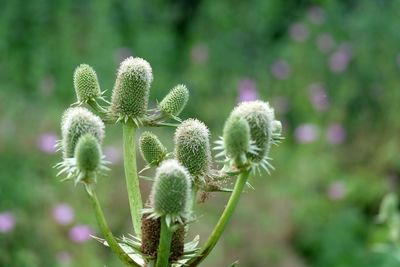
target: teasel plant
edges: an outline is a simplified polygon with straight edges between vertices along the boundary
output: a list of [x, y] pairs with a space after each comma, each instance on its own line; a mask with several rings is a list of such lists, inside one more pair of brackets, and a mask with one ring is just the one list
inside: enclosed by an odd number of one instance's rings
[[[148, 108], [149, 93], [153, 77], [151, 65], [145, 59], [129, 57], [123, 61], [119, 67], [111, 99], [107, 100], [100, 88], [96, 72], [91, 66], [84, 64], [77, 67], [73, 78], [77, 101], [65, 111], [61, 119], [61, 139], [57, 145], [62, 154], [62, 161], [56, 165], [63, 180], [72, 180], [75, 185], [83, 184], [93, 208], [102, 236], [94, 238], [112, 250], [125, 266], [153, 266], [158, 267], [199, 266], [214, 248], [231, 218], [245, 187], [250, 186], [248, 179], [250, 175], [264, 172], [269, 174], [272, 169], [270, 154], [272, 145], [277, 145], [282, 139], [282, 125], [275, 117], [274, 110], [268, 103], [260, 100], [240, 103], [232, 111], [225, 123], [222, 135], [213, 149], [210, 140], [210, 132], [205, 123], [193, 118], [182, 120], [179, 116], [189, 99], [189, 91], [185, 85], [180, 84], [172, 88], [153, 110]], [[102, 147], [106, 126], [112, 124], [121, 125], [122, 131], [124, 168], [130, 213], [134, 232], [118, 237], [113, 234], [109, 226], [96, 193], [96, 185], [100, 177], [107, 175], [110, 165], [104, 158]], [[229, 199], [216, 225], [202, 246], [199, 246], [199, 235], [185, 244], [186, 234], [191, 223], [199, 219], [194, 212], [194, 207], [202, 202], [198, 200], [200, 194], [208, 194], [212, 192], [230, 194]], [[144, 131], [138, 139], [138, 149], [136, 145], [138, 130], [145, 127], [176, 127], [174, 138], [174, 149], [170, 153], [156, 135], [148, 130]], [[151, 180], [152, 188], [150, 195], [143, 201], [139, 184], [141, 179]], [[139, 172], [137, 166], [137, 149], [147, 164]], [[155, 170], [154, 177], [144, 175], [150, 168]], [[233, 189], [225, 186], [234, 182]], [[218, 151], [213, 159], [212, 150]]]

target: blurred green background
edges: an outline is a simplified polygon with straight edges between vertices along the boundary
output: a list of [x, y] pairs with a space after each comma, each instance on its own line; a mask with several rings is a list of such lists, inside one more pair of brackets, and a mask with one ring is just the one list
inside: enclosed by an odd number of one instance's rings
[[[271, 175], [251, 178], [255, 190], [248, 189], [224, 235], [204, 266], [227, 266], [239, 258], [241, 266], [306, 267], [362, 267], [400, 266], [392, 255], [374, 253], [371, 248], [374, 243], [386, 239], [383, 227], [376, 224], [376, 216], [383, 194], [398, 189], [400, 170], [399, 140], [400, 66], [400, 0], [307, 1], [255, 0], [242, 1], [184, 0], [149, 0], [145, 1], [107, 0], [0, 0], [0, 266], [14, 267], [81, 266], [122, 266], [108, 250], [88, 237], [89, 233], [99, 235], [91, 208], [81, 187], [59, 182], [52, 167], [62, 156], [52, 148], [60, 134], [59, 121], [62, 113], [75, 99], [72, 80], [73, 69], [80, 63], [90, 64], [96, 69], [102, 87], [110, 95], [119, 61], [131, 55], [143, 57], [151, 63], [155, 79], [151, 91], [152, 107], [177, 83], [185, 83], [192, 94], [182, 118], [197, 117], [209, 126], [214, 140], [220, 135], [225, 118], [239, 101], [261, 99], [268, 101], [275, 107], [278, 119], [283, 121], [285, 142], [272, 150], [273, 164], [276, 169]], [[99, 194], [112, 229], [118, 235], [132, 231], [130, 221], [121, 158], [121, 129], [116, 125], [107, 128], [104, 152], [113, 165], [109, 177], [99, 180]], [[204, 242], [222, 210], [228, 195], [213, 195], [195, 211], [201, 219], [192, 226], [189, 238], [199, 233]], [[156, 129], [163, 141], [172, 149], [173, 129]], [[143, 195], [148, 194], [151, 184], [142, 181]], [[145, 164], [139, 158], [139, 167]]]

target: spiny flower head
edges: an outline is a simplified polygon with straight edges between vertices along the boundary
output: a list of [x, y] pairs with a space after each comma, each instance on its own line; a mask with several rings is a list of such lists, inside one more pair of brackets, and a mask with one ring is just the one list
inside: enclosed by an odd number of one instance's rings
[[163, 161], [156, 171], [155, 181], [153, 185], [150, 198], [153, 210], [153, 212], [149, 217], [155, 218], [168, 215], [167, 222], [176, 221], [183, 222], [183, 219], [187, 217], [189, 212], [190, 202], [191, 180], [190, 175], [184, 167], [176, 160], [171, 159], [169, 160]]
[[66, 110], [63, 115], [61, 122], [61, 131], [62, 133], [61, 148], [63, 152], [64, 158], [69, 158], [73, 157], [76, 145], [78, 141], [81, 136], [87, 133], [92, 134], [101, 144], [104, 137], [104, 124], [100, 118], [89, 111], [85, 108], [81, 107], [74, 107]]
[[188, 101], [189, 97], [189, 92], [186, 86], [181, 84], [176, 86], [165, 96], [165, 98], [159, 103], [159, 107], [161, 111], [169, 115], [174, 116], [178, 116], [182, 111], [186, 105]]
[[87, 184], [96, 182], [97, 174], [101, 174], [105, 171], [110, 170], [105, 166], [108, 162], [104, 160], [99, 141], [92, 133], [86, 133], [79, 137], [77, 142], [74, 154], [74, 157], [69, 158], [65, 158], [59, 163], [55, 166], [60, 170], [57, 176], [61, 174], [66, 174], [66, 178], [62, 179], [62, 181], [73, 179], [76, 186], [79, 182], [83, 182]]
[[202, 122], [196, 119], [187, 119], [180, 124], [175, 133], [175, 157], [187, 168], [189, 172], [193, 177], [197, 177], [206, 174], [209, 168], [211, 157], [209, 139], [209, 131], [206, 125]]
[[147, 110], [150, 86], [153, 79], [152, 69], [149, 63], [145, 60], [141, 58], [137, 58], [129, 57], [122, 62], [119, 68], [116, 81], [113, 90], [111, 108], [111, 112], [114, 117], [121, 118], [139, 118], [144, 116]]
[[256, 100], [258, 101], [243, 102], [232, 111], [231, 116], [238, 116], [244, 118], [248, 122], [250, 129], [250, 135], [255, 144], [259, 150], [256, 155], [251, 153], [248, 154], [248, 157], [252, 159], [253, 162], [261, 162], [267, 155], [269, 151], [272, 141], [272, 124], [274, 120], [274, 111], [267, 102]]
[[250, 149], [251, 145], [250, 134], [250, 129], [249, 125], [245, 119], [241, 117], [237, 116], [230, 116], [225, 123], [223, 131], [224, 148], [226, 153], [228, 157], [241, 160]]
[[80, 64], [75, 70], [73, 78], [75, 91], [77, 97], [78, 103], [84, 103], [88, 101], [101, 96], [100, 86], [99, 85], [97, 75], [94, 69], [90, 66], [86, 64]]
[[77, 143], [74, 156], [76, 160], [77, 166], [79, 171], [88, 173], [96, 171], [99, 167], [101, 163], [102, 158], [102, 154], [99, 142], [93, 135], [89, 134], [85, 134], [79, 138], [78, 143]]
[[139, 140], [139, 145], [141, 154], [144, 160], [150, 165], [157, 165], [166, 157], [167, 151], [167, 150], [158, 138], [157, 136], [150, 132], [144, 132], [141, 136]]

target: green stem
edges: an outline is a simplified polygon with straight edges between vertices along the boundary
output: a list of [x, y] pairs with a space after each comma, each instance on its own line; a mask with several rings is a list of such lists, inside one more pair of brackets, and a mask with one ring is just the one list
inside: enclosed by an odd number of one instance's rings
[[119, 258], [126, 266], [141, 267], [134, 261], [129, 256], [129, 255], [124, 252], [115, 239], [107, 223], [103, 212], [95, 192], [94, 188], [89, 185], [86, 185], [86, 190], [91, 201], [99, 227], [108, 245], [111, 249]]
[[191, 197], [192, 199], [191, 198], [192, 202], [192, 210], [193, 210], [197, 202], [197, 198], [198, 186], [193, 184], [192, 188], [192, 192], [190, 193], [192, 193]]
[[238, 202], [249, 175], [249, 171], [241, 173], [236, 181], [234, 189], [226, 206], [224, 211], [217, 224], [203, 248], [196, 258], [193, 258], [185, 264], [190, 267], [196, 266], [202, 262], [209, 254], [216, 245], [232, 215], [235, 208]]
[[123, 125], [123, 136], [124, 158], [124, 163], [126, 182], [127, 184], [128, 196], [133, 225], [136, 235], [140, 237], [141, 235], [141, 218], [142, 202], [137, 172], [136, 159], [135, 136], [135, 128], [133, 123], [129, 122]]
[[157, 253], [157, 258], [156, 267], [165, 267], [169, 266], [170, 249], [171, 245], [172, 237], [172, 233], [167, 224], [165, 216], [163, 216], [162, 218], [161, 216], [161, 221], [160, 238], [159, 245]]

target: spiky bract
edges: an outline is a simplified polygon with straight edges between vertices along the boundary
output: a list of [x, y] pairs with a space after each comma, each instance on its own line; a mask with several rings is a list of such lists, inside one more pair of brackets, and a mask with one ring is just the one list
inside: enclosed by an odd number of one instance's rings
[[272, 124], [272, 133], [273, 135], [280, 136], [282, 132], [282, 125], [280, 121], [276, 120], [274, 120]]
[[101, 92], [96, 72], [92, 67], [86, 64], [80, 64], [75, 70], [73, 78], [75, 91], [77, 97], [78, 103], [84, 103], [94, 99], [101, 96]]
[[150, 165], [157, 165], [166, 157], [167, 151], [167, 150], [158, 138], [157, 136], [150, 132], [144, 132], [141, 136], [139, 140], [139, 145], [141, 154], [144, 160]]
[[189, 119], [182, 122], [176, 130], [175, 135], [175, 156], [182, 165], [185, 166], [193, 177], [197, 177], [208, 173], [211, 157], [209, 139], [209, 131], [206, 125], [202, 122], [196, 119]]
[[159, 107], [161, 111], [169, 115], [174, 116], [178, 116], [182, 111], [186, 105], [188, 101], [189, 97], [189, 92], [186, 86], [181, 84], [176, 86], [164, 97], [164, 99], [159, 103]]
[[151, 197], [151, 202], [153, 210], [153, 213], [151, 217], [156, 217], [167, 216], [168, 221], [178, 221], [182, 223], [184, 218], [188, 217], [190, 204], [191, 180], [190, 176], [186, 169], [176, 160], [171, 159], [163, 162], [157, 169], [154, 183], [152, 188]]
[[137, 58], [129, 57], [122, 62], [119, 68], [116, 81], [114, 87], [112, 96], [111, 111], [112, 116], [118, 118], [131, 118], [133, 119], [143, 117], [147, 110], [150, 86], [153, 79], [152, 69], [149, 63], [145, 60], [141, 58]]
[[75, 157], [78, 169], [83, 172], [92, 172], [96, 171], [99, 167], [101, 163], [102, 158], [102, 154], [100, 146], [97, 139], [93, 135], [89, 134], [85, 134], [79, 138], [78, 142], [76, 146], [74, 157]]
[[249, 153], [247, 155], [253, 162], [257, 163], [263, 161], [268, 154], [270, 147], [272, 143], [272, 123], [274, 120], [274, 111], [267, 102], [256, 100], [258, 101], [243, 102], [232, 111], [231, 116], [236, 116], [244, 118], [248, 122], [250, 129], [250, 135], [255, 144], [259, 150], [257, 154]]
[[74, 107], [66, 110], [63, 115], [61, 123], [62, 138], [61, 143], [61, 149], [62, 149], [64, 158], [69, 158], [73, 157], [76, 145], [78, 141], [81, 136], [88, 133], [94, 136], [98, 141], [101, 144], [104, 137], [104, 124], [100, 118], [89, 111], [85, 108], [81, 107]]
[[245, 119], [241, 117], [235, 116], [230, 116], [225, 123], [223, 131], [223, 136], [225, 152], [229, 158], [239, 158], [246, 154], [245, 153], [249, 151], [251, 142], [250, 137], [250, 129], [249, 125]]

